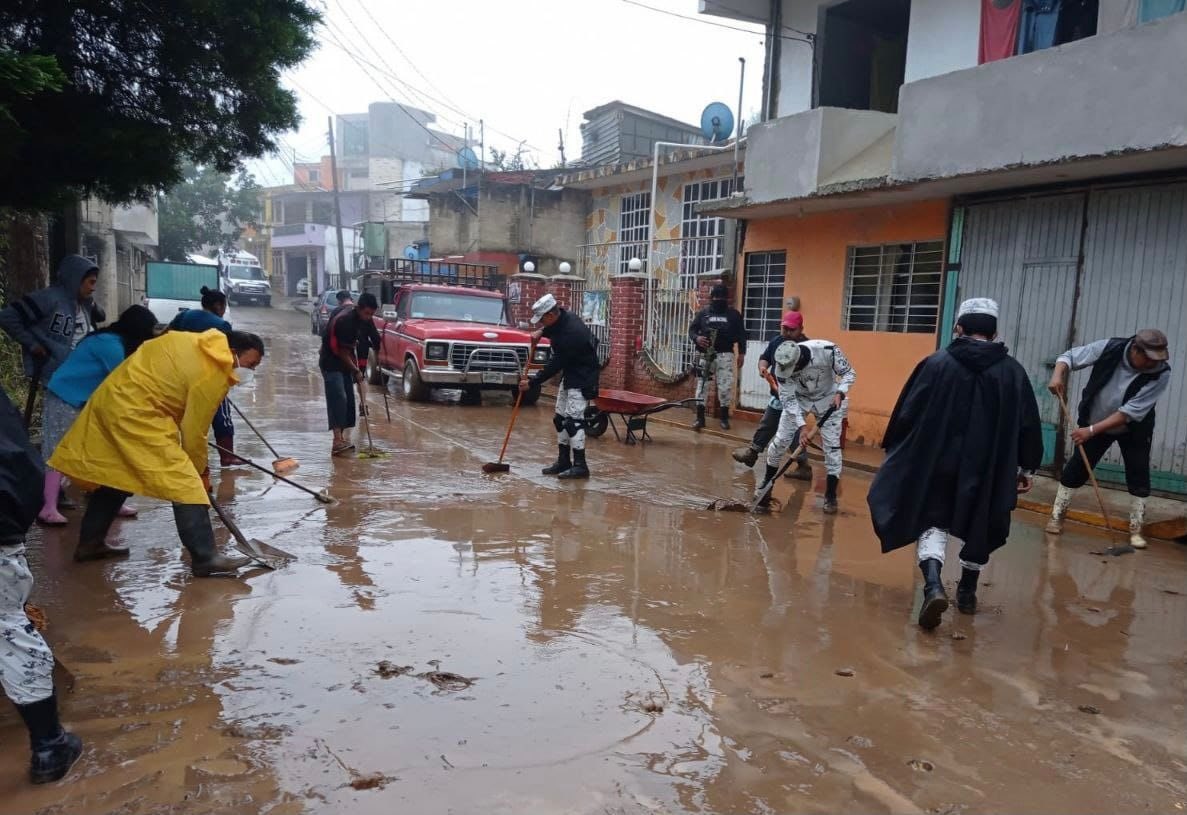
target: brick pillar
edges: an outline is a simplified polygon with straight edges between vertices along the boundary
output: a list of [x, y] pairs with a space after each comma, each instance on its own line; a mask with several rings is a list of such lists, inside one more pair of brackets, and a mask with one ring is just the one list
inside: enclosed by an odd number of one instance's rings
[[546, 291], [555, 297], [559, 305], [567, 310], [580, 312], [582, 304], [575, 301], [574, 292], [578, 285], [584, 283], [584, 278], [572, 275], [557, 274], [550, 277], [546, 284]]
[[611, 344], [610, 361], [603, 373], [602, 387], [614, 389], [628, 389], [630, 378], [629, 374], [642, 341], [646, 275], [640, 274], [623, 274], [611, 278], [610, 306], [610, 332]]
[[533, 303], [545, 294], [545, 290], [547, 279], [542, 275], [534, 273], [518, 273], [510, 276], [510, 282], [519, 284], [520, 291], [519, 302], [510, 304], [511, 319], [513, 323], [527, 322], [531, 316], [531, 308]]

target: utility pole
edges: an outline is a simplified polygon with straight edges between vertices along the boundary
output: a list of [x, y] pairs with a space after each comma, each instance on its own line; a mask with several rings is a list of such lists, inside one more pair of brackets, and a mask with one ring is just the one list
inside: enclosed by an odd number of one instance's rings
[[566, 163], [563, 128], [558, 128], [558, 150], [559, 148], [561, 166], [563, 169], [566, 165]]
[[480, 152], [479, 157], [479, 171], [478, 192], [476, 200], [476, 213], [477, 229], [480, 249], [481, 247], [481, 212], [482, 184], [485, 174], [485, 145], [484, 120], [480, 118], [479, 127]]
[[337, 249], [339, 269], [339, 287], [349, 290], [345, 260], [345, 255], [339, 194], [339, 179], [336, 158], [336, 153], [333, 129], [333, 116], [327, 116], [328, 134], [331, 157], [331, 169], [333, 177], [332, 189], [335, 225], [337, 240]]

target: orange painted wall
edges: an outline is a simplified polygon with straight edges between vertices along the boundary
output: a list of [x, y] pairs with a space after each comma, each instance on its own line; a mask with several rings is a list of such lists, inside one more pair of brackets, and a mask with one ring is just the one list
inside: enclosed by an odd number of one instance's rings
[[847, 441], [853, 443], [876, 445], [880, 442], [888, 419], [902, 387], [917, 363], [936, 349], [936, 335], [841, 330], [847, 250], [849, 246], [945, 239], [950, 201], [946, 200], [758, 220], [748, 222], [744, 248], [745, 252], [787, 251], [787, 282], [784, 295], [799, 295], [806, 331], [809, 337], [834, 341], [846, 352], [858, 376], [850, 400]]

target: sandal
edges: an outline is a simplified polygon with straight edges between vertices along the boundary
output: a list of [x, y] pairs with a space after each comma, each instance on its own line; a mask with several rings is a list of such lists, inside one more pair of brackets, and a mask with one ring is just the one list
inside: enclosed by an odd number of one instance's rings
[[332, 456], [339, 456], [350, 451], [355, 449], [355, 444], [349, 443], [332, 448]]

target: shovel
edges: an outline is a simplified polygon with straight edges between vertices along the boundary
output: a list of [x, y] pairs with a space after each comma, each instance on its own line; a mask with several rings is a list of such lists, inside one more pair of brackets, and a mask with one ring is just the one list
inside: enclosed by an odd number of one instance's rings
[[[1094, 470], [1082, 445], [1077, 443], [1076, 447], [1079, 452], [1098, 501], [1108, 531], [1111, 538], [1115, 530], [1097, 480], [1094, 474]], [[1066, 420], [1070, 426], [1073, 421], [1064, 396], [1059, 393], [1055, 393]], [[1131, 552], [1128, 541], [1120, 546]]]
[[295, 556], [274, 547], [255, 538], [247, 539], [235, 523], [211, 495], [210, 502], [221, 521], [231, 533], [236, 542], [236, 549], [250, 557], [257, 563], [269, 569], [274, 570], [284, 566], [289, 562], [296, 560]]
[[268, 474], [281, 481], [309, 494], [324, 504], [331, 504], [335, 501], [323, 490], [319, 492], [298, 483], [241, 455], [225, 449], [213, 442], [208, 442], [209, 446], [215, 449], [237, 457], [246, 464]]
[[817, 420], [815, 427], [809, 432], [801, 435], [800, 443], [769, 481], [761, 486], [756, 496], [750, 504], [739, 502], [730, 502], [720, 499], [716, 500], [709, 505], [708, 509], [720, 511], [742, 511], [753, 513], [771, 491], [775, 483], [798, 457], [802, 453], [806, 450], [809, 443], [837, 410], [837, 406], [831, 406]]
[[273, 455], [275, 460], [272, 463], [273, 469], [279, 472], [286, 472], [294, 470], [299, 467], [299, 463], [296, 459], [289, 457], [281, 457], [265, 438], [262, 434], [251, 422], [241, 410], [228, 397], [227, 401], [239, 416], [258, 437]]
[[[511, 433], [516, 421], [524, 391], [518, 389], [516, 399], [499, 457], [497, 462], [488, 462], [482, 465], [482, 472], [490, 474], [510, 471], [510, 465], [503, 461]], [[528, 357], [528, 361], [534, 358], [537, 341], [533, 340], [530, 346]], [[526, 372], [526, 362], [523, 371]]]

